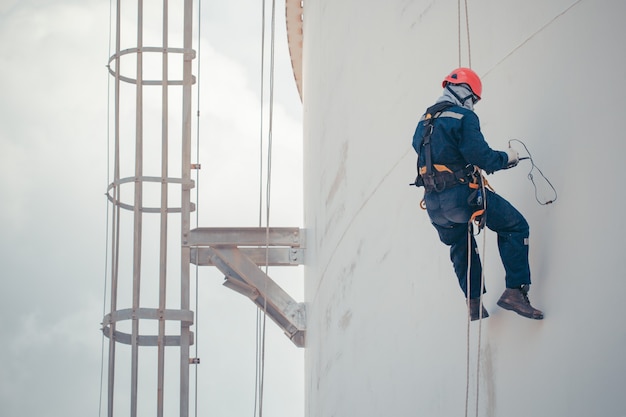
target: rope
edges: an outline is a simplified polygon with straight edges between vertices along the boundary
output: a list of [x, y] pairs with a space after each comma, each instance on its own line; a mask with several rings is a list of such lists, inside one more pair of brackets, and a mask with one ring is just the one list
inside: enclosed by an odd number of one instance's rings
[[[261, 36], [260, 89], [260, 98], [261, 106], [260, 111], [259, 146], [259, 199], [258, 226], [262, 227], [263, 185], [263, 158], [264, 106], [263, 108], [265, 90], [264, 85], [265, 51], [265, 22], [266, 24], [265, 11], [266, 7], [265, 0], [262, 1], [261, 21]], [[255, 367], [255, 390], [253, 415], [256, 417], [259, 399], [259, 388], [261, 376], [261, 359], [260, 351], [262, 342], [264, 338], [262, 322], [263, 319], [261, 310], [257, 309], [255, 347], [255, 356], [256, 360]]]
[[[264, 86], [265, 51], [265, 0], [262, 1], [261, 21], [261, 49], [260, 76], [260, 98], [261, 106], [260, 111], [259, 146], [259, 192], [258, 223], [259, 229], [262, 225], [263, 185], [263, 133], [264, 129], [263, 125], [264, 117], [263, 107], [265, 87]], [[255, 367], [255, 390], [253, 416], [256, 416], [258, 406], [259, 396], [260, 368], [260, 349], [261, 343], [264, 337], [261, 333], [262, 328], [261, 323], [262, 319], [261, 315], [261, 311], [257, 309], [255, 347], [255, 356], [256, 360]]]
[[[548, 205], [555, 202], [557, 199], [557, 191], [551, 183], [535, 163], [527, 147], [521, 140], [517, 139], [512, 139], [508, 142], [510, 147], [511, 142], [517, 142], [521, 144], [524, 148], [528, 156], [529, 157], [523, 157], [518, 160], [522, 160], [529, 159], [531, 163], [531, 169], [527, 175], [532, 184], [533, 184], [535, 197], [536, 201], [541, 205]], [[538, 188], [536, 184], [532, 173], [535, 168], [543, 178], [545, 182], [549, 185], [552, 190], [554, 194], [554, 198], [544, 201], [540, 201], [538, 195]]]
[[[275, 0], [272, 0], [271, 31], [270, 73], [269, 78], [270, 84], [269, 88], [270, 92], [269, 105], [268, 139], [267, 160], [266, 197], [266, 245], [265, 250], [266, 256], [265, 271], [266, 275], [268, 274], [269, 262], [269, 243], [271, 195], [272, 154], [273, 144], [273, 118], [274, 96], [274, 90], [275, 36], [275, 20], [276, 16], [275, 9]], [[265, 330], [267, 314], [267, 296], [265, 296], [263, 310], [263, 341], [261, 355], [261, 375], [259, 417], [262, 417], [263, 413], [265, 354]], [[267, 294], [267, 287], [268, 283], [266, 279], [264, 293]]]
[[[268, 274], [269, 262], [270, 221], [271, 205], [271, 187], [272, 165], [273, 131], [274, 94], [275, 52], [276, 1], [272, 0], [271, 8], [270, 51], [269, 84], [269, 112], [268, 117], [266, 185], [265, 203], [266, 208], [265, 225], [266, 236], [265, 255], [265, 273]], [[265, 361], [267, 305], [267, 298], [265, 295], [261, 317], [261, 311], [257, 310], [257, 377], [255, 393], [255, 414], [257, 410], [257, 398], [258, 400], [258, 416], [262, 417], [263, 413]], [[260, 130], [261, 142], [261, 162], [259, 202], [259, 224], [261, 227], [262, 208], [263, 138], [264, 101], [265, 39], [265, 14], [266, 4], [263, 0], [262, 25], [261, 72], [261, 126]], [[264, 294], [267, 294], [267, 282], [266, 280]]]
[[[482, 312], [483, 304], [482, 293], [484, 289], [484, 268], [482, 268], [481, 273], [481, 294], [479, 306], [480, 316], [478, 330], [477, 352], [476, 371], [476, 401], [475, 416], [478, 417], [479, 407], [480, 376], [481, 347], [482, 327]], [[486, 252], [486, 233], [483, 233], [482, 251], [484, 260]], [[486, 193], [485, 195], [485, 202], [486, 200]], [[483, 190], [484, 192], [484, 185]]]
[[461, 41], [461, 0], [457, 0], [457, 22], [458, 44], [458, 67], [462, 67], [461, 48], [462, 50]]
[[466, 24], [467, 38], [468, 58], [468, 65], [470, 69], [472, 67], [471, 60], [471, 48], [470, 35], [469, 20], [468, 7], [467, 0], [465, 0], [465, 16]]
[[[108, 283], [109, 229], [109, 218], [110, 216], [108, 199], [105, 198], [106, 205], [105, 238], [104, 284], [103, 289], [102, 318], [106, 313], [106, 291]], [[106, 125], [106, 176], [107, 180], [106, 187], [110, 182], [110, 94], [110, 78], [107, 67], [107, 102]], [[102, 332], [101, 341], [100, 381], [99, 392], [98, 417], [100, 417], [102, 412], [103, 381], [104, 377], [104, 363], [105, 339], [104, 332]], [[107, 60], [111, 56], [112, 32], [111, 28], [112, 24], [112, 16], [113, 4], [111, 0], [109, 2], [109, 27], [108, 50]]]
[[[457, 0], [457, 15], [458, 49], [458, 67], [462, 67], [462, 50], [461, 27], [461, 0]], [[466, 33], [467, 41], [468, 63], [468, 67], [471, 68], [472, 67], [471, 58], [471, 50], [470, 33], [469, 20], [468, 5], [467, 0], [464, 0], [465, 16]]]
[[[485, 186], [485, 182], [481, 171], [480, 176], [482, 193], [484, 201], [481, 213], [475, 213], [468, 222], [468, 232], [466, 286], [466, 296], [468, 313], [467, 318], [466, 362], [466, 387], [465, 410], [465, 417], [468, 417], [469, 403], [470, 369], [470, 334], [471, 312], [470, 302], [471, 286], [470, 281], [472, 250], [472, 238], [473, 236], [472, 223], [480, 215], [484, 216], [479, 227], [479, 232], [485, 220], [487, 204], [487, 196]], [[479, 300], [479, 321], [476, 372], [476, 416], [478, 416], [479, 396], [479, 378], [481, 341], [482, 329], [482, 320], [483, 300], [482, 295], [484, 287], [484, 269], [481, 268], [481, 286]], [[462, 68], [462, 51], [461, 28], [461, 0], [457, 0], [457, 7], [458, 50], [458, 66]], [[466, 33], [467, 43], [468, 67], [472, 68], [471, 55], [471, 45], [469, 19], [468, 2], [464, 0]], [[486, 243], [486, 234], [483, 234], [483, 254], [485, 253]]]
[[466, 337], [466, 382], [465, 405], [465, 412], [464, 416], [468, 417], [470, 374], [470, 334], [471, 312], [470, 298], [471, 290], [470, 274], [471, 270], [471, 248], [472, 226], [471, 218], [468, 223], [467, 240], [467, 260], [466, 283], [467, 320]]
[[[465, 410], [465, 417], [468, 417], [469, 403], [470, 369], [470, 334], [471, 312], [470, 302], [471, 286], [470, 273], [471, 275], [472, 241], [473, 234], [472, 223], [475, 221], [480, 224], [479, 231], [486, 222], [487, 196], [486, 190], [488, 186], [481, 172], [479, 172], [480, 178], [480, 188], [482, 193], [483, 203], [482, 209], [475, 212], [468, 221], [467, 246], [466, 296], [468, 313], [467, 317], [466, 358], [466, 387]], [[478, 416], [479, 406], [480, 366], [481, 342], [482, 335], [483, 303], [482, 295], [484, 291], [484, 266], [481, 270], [481, 275], [479, 297], [479, 320], [477, 346], [476, 377], [476, 385], [475, 408], [476, 417]], [[483, 233], [482, 246], [483, 257], [486, 252], [486, 233]], [[483, 219], [477, 220], [475, 214], [481, 212]]]
[[[196, 198], [195, 227], [199, 228], [200, 188], [200, 164], [199, 160], [200, 150], [200, 94], [197, 94], [197, 101], [196, 128]], [[199, 345], [199, 327], [199, 265], [196, 261], [195, 270], [195, 322], [196, 334], [194, 346], [194, 357], [198, 359]], [[197, 38], [198, 48], [197, 57], [197, 90], [200, 91], [201, 73], [201, 30], [202, 26], [201, 11], [201, 0], [198, 0], [198, 29]], [[198, 417], [198, 390], [199, 368], [197, 362], [194, 371], [194, 416]]]

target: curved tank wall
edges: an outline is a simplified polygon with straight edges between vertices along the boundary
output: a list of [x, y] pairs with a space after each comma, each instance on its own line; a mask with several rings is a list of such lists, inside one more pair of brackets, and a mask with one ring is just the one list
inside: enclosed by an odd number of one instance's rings
[[[484, 252], [482, 234], [477, 238], [485, 264], [487, 294], [484, 302], [492, 317], [470, 325], [469, 341], [465, 305], [444, 246], [418, 204], [422, 193], [409, 185], [415, 177], [415, 157], [410, 141], [419, 116], [441, 94], [440, 80], [459, 63], [457, 2], [430, 0], [356, 1], [308, 0], [304, 1], [304, 45], [303, 66], [305, 218], [308, 239], [305, 294], [308, 305], [306, 363], [306, 415], [310, 417], [351, 416], [448, 416], [464, 414], [467, 388], [471, 416], [477, 401], [480, 416], [626, 416], [626, 355], [626, 321], [623, 310], [626, 279], [622, 260], [626, 227], [621, 169], [626, 150], [622, 122], [626, 89], [621, 70], [625, 67], [626, 2], [615, 0], [495, 1], [469, 2], [472, 68], [484, 79], [483, 99], [476, 107], [485, 136], [494, 149], [505, 149], [510, 138], [525, 141], [537, 164], [559, 192], [556, 203], [545, 206], [538, 205], [528, 175], [530, 162], [488, 177], [492, 185], [525, 215], [531, 226], [530, 256], [533, 282], [530, 301], [545, 312], [545, 321], [531, 321], [495, 306], [504, 287], [503, 270], [498, 256], [495, 234], [487, 230]], [[552, 197], [537, 172], [533, 171], [542, 201]], [[467, 45], [463, 26], [463, 65], [467, 67]]]

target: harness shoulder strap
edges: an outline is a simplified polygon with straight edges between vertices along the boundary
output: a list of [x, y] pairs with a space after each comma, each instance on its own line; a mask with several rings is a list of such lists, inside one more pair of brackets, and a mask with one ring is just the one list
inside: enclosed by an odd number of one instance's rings
[[422, 146], [424, 150], [425, 164], [426, 171], [424, 175], [429, 175], [433, 173], [433, 168], [430, 144], [430, 138], [433, 132], [434, 128], [433, 122], [448, 108], [453, 106], [455, 104], [448, 102], [444, 102], [437, 103], [426, 110], [424, 128], [424, 133], [422, 139]]

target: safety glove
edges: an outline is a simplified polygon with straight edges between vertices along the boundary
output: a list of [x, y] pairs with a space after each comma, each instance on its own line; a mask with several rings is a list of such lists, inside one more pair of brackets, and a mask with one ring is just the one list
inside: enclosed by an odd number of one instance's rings
[[514, 167], [519, 163], [519, 153], [514, 149], [510, 147], [509, 146], [506, 151], [508, 158], [507, 169]]

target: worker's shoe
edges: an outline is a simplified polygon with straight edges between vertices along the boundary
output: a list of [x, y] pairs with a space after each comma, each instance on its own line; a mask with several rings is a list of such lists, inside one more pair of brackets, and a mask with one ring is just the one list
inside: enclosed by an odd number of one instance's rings
[[513, 311], [520, 315], [528, 318], [540, 320], [543, 319], [543, 312], [531, 306], [528, 296], [528, 285], [523, 285], [518, 288], [507, 288], [502, 295], [497, 303], [502, 308]]
[[474, 321], [483, 318], [483, 319], [489, 317], [489, 315], [486, 309], [482, 305], [482, 318], [480, 315], [480, 298], [475, 298], [477, 299], [470, 299], [469, 302], [470, 317], [471, 321]]

